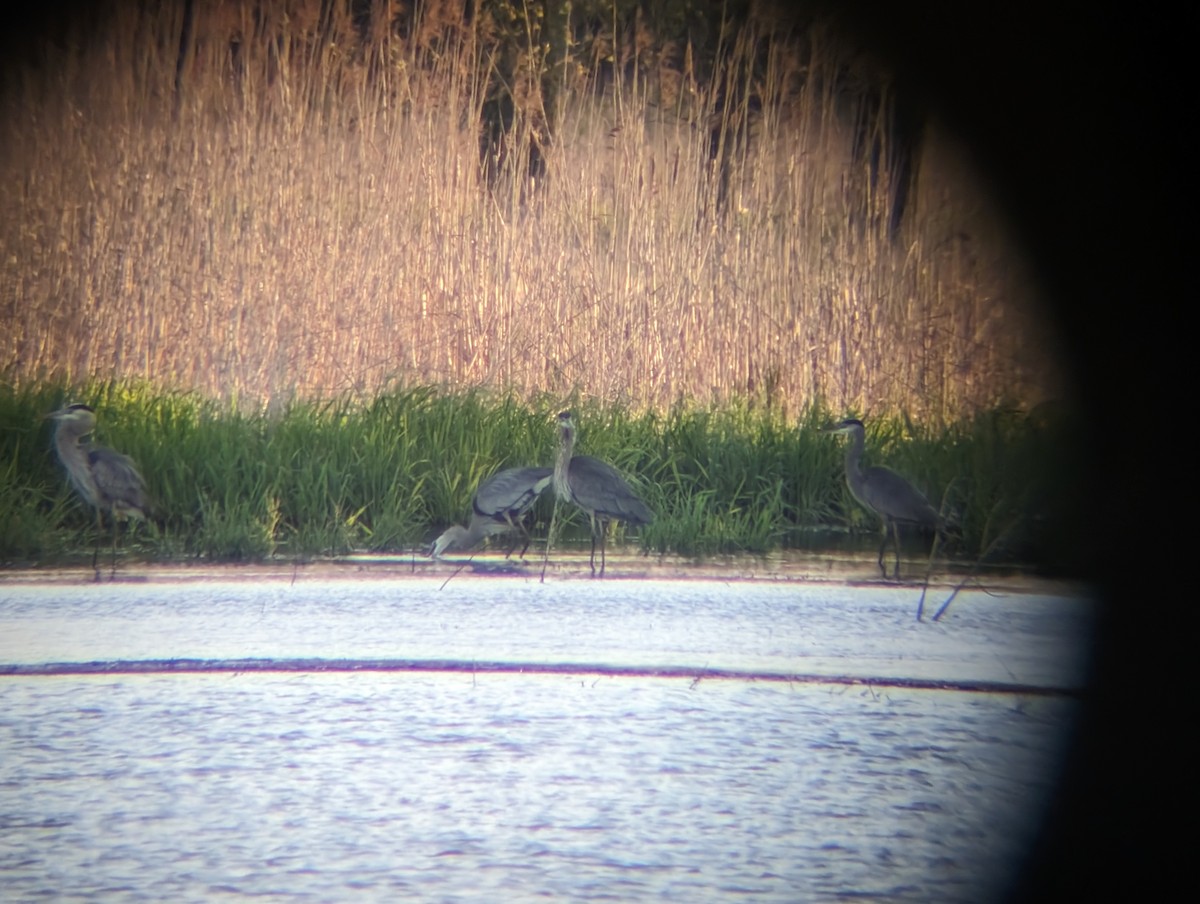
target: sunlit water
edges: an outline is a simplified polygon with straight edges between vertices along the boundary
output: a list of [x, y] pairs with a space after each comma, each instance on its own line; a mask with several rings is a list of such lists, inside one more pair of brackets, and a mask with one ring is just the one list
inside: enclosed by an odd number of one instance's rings
[[[795, 583], [655, 580], [609, 581], [461, 576], [442, 587], [445, 576], [401, 579], [210, 581], [192, 583], [0, 584], [0, 745], [0, 899], [181, 901], [249, 897], [271, 900], [826, 900], [985, 901], [1000, 896], [1035, 839], [1084, 686], [1092, 604], [1076, 596], [964, 593], [942, 623], [915, 622], [916, 590]], [[15, 666], [195, 660], [229, 670], [210, 673], [13, 674]], [[986, 693], [897, 687], [906, 677], [944, 683], [996, 682], [1049, 691]], [[341, 671], [239, 672], [227, 660], [290, 661], [338, 661]], [[658, 678], [649, 671], [722, 669], [759, 678]], [[432, 673], [389, 669], [432, 659], [448, 666]]]

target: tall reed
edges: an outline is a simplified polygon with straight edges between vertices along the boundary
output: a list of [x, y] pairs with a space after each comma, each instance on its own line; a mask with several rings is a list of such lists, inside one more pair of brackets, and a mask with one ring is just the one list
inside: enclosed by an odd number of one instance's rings
[[[511, 389], [523, 397], [578, 395], [662, 413], [680, 399], [701, 405], [747, 399], [798, 415], [816, 398], [834, 407], [947, 423], [1005, 401], [1027, 406], [1059, 391], [1050, 339], [1035, 315], [1036, 291], [1019, 250], [949, 136], [931, 124], [920, 147], [918, 185], [898, 234], [891, 236], [888, 176], [871, 173], [855, 146], [865, 108], [847, 86], [864, 80], [889, 91], [888, 74], [863, 66], [853, 47], [820, 19], [801, 30], [761, 13], [735, 22], [704, 6], [703, 24], [718, 50], [709, 61], [666, 23], [612, 9], [584, 28], [581, 8], [555, 38], [534, 5], [437, 3], [400, 6], [311, 0], [274, 4], [111, 4], [35, 51], [39, 64], [8, 60], [0, 86], [0, 286], [0, 368], [10, 381], [139, 378], [249, 409], [376, 393], [394, 384]], [[512, 108], [500, 141], [488, 144], [484, 120], [499, 93]], [[292, 502], [262, 498], [254, 514], [269, 526]], [[338, 508], [340, 488], [329, 486], [323, 503]], [[888, 137], [882, 122], [867, 133]]]

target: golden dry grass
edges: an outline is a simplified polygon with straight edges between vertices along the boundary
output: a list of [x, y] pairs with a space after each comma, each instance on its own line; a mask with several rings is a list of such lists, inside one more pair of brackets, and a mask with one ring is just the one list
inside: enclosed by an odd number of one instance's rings
[[[10, 65], [1, 84], [6, 139], [0, 151], [0, 370], [9, 380], [133, 377], [262, 406], [347, 392], [370, 394], [391, 383], [499, 387], [661, 408], [681, 398], [704, 403], [746, 397], [796, 410], [819, 398], [832, 407], [944, 420], [1002, 402], [1030, 404], [1059, 391], [1050, 342], [1037, 316], [1036, 290], [1019, 250], [951, 139], [933, 125], [921, 147], [918, 186], [900, 233], [887, 236], [887, 184], [871, 186], [834, 83], [854, 56], [814, 25], [804, 54], [766, 19], [751, 19], [723, 35], [728, 52], [710, 77], [695, 74], [691, 50], [633, 29], [564, 57], [549, 111], [536, 75], [542, 44], [511, 45], [524, 23], [497, 21], [500, 3], [468, 23], [455, 3], [429, 4], [401, 30], [382, 2], [364, 34], [341, 4], [324, 20], [315, 1], [263, 4], [201, 3], [181, 60], [182, 3], [151, 12], [120, 5], [96, 33], [69, 35], [48, 49], [40, 67]], [[480, 164], [481, 110], [502, 81], [517, 102], [507, 156]], [[540, 142], [546, 172], [532, 179], [526, 158], [531, 139]], [[621, 64], [604, 70], [606, 51]]]

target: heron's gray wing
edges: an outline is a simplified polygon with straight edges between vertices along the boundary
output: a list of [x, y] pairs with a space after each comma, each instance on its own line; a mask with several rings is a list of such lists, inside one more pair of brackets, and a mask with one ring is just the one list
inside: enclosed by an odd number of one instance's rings
[[120, 514], [131, 514], [143, 518], [149, 509], [149, 501], [144, 481], [134, 462], [129, 457], [104, 447], [94, 447], [88, 451], [89, 468], [102, 505]]
[[494, 518], [503, 518], [507, 515], [520, 515], [532, 506], [540, 494], [551, 483], [553, 472], [551, 468], [523, 467], [503, 470], [484, 481], [477, 490], [473, 502], [474, 511], [478, 515]]
[[634, 492], [621, 473], [607, 463], [589, 456], [574, 456], [570, 461], [568, 478], [575, 501], [583, 508], [600, 518], [613, 519], [634, 523], [649, 523], [653, 518], [653, 513]]
[[905, 521], [934, 526], [939, 522], [938, 514], [923, 494], [901, 475], [885, 467], [872, 467], [866, 471], [865, 489], [868, 505], [881, 514], [898, 521]]

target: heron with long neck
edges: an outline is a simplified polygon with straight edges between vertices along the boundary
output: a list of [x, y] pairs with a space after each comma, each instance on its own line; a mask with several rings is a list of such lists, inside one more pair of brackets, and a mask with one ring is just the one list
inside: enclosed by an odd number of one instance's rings
[[845, 453], [845, 476], [850, 492], [861, 505], [873, 512], [881, 519], [882, 535], [878, 558], [878, 563], [884, 578], [889, 577], [883, 556], [890, 535], [894, 542], [895, 552], [894, 578], [898, 578], [900, 552], [899, 523], [908, 523], [936, 529], [940, 523], [939, 515], [923, 494], [899, 474], [885, 467], [875, 466], [864, 469], [861, 463], [865, 442], [865, 430], [862, 421], [855, 419], [846, 419], [828, 428], [825, 432], [843, 434], [849, 437]]
[[468, 526], [453, 525], [437, 538], [430, 554], [433, 558], [440, 558], [443, 553], [453, 548], [464, 550], [472, 548], [486, 537], [514, 531], [526, 539], [520, 555], [523, 558], [532, 538], [522, 523], [522, 518], [533, 506], [540, 495], [551, 483], [553, 471], [549, 468], [528, 467], [502, 470], [486, 480], [479, 486], [472, 500], [472, 515]]
[[573, 454], [576, 438], [576, 430], [570, 411], [565, 411], [558, 414], [559, 447], [554, 470], [553, 481], [557, 498], [580, 508], [589, 516], [592, 544], [589, 562], [593, 577], [596, 573], [594, 560], [598, 540], [601, 554], [600, 577], [605, 574], [605, 542], [608, 524], [613, 520], [636, 524], [650, 523], [654, 514], [635, 493], [623, 476], [609, 464], [590, 456]]
[[[113, 570], [115, 566], [118, 521], [130, 518], [145, 520], [150, 510], [150, 503], [144, 480], [131, 458], [111, 449], [86, 442], [85, 438], [95, 429], [96, 421], [94, 409], [85, 404], [74, 404], [48, 414], [44, 418], [56, 422], [54, 442], [57, 455], [66, 469], [71, 484], [84, 501], [96, 509], [98, 527], [103, 528], [103, 514], [108, 512], [113, 526]], [[97, 565], [99, 542], [98, 536], [92, 565], [99, 577]]]

